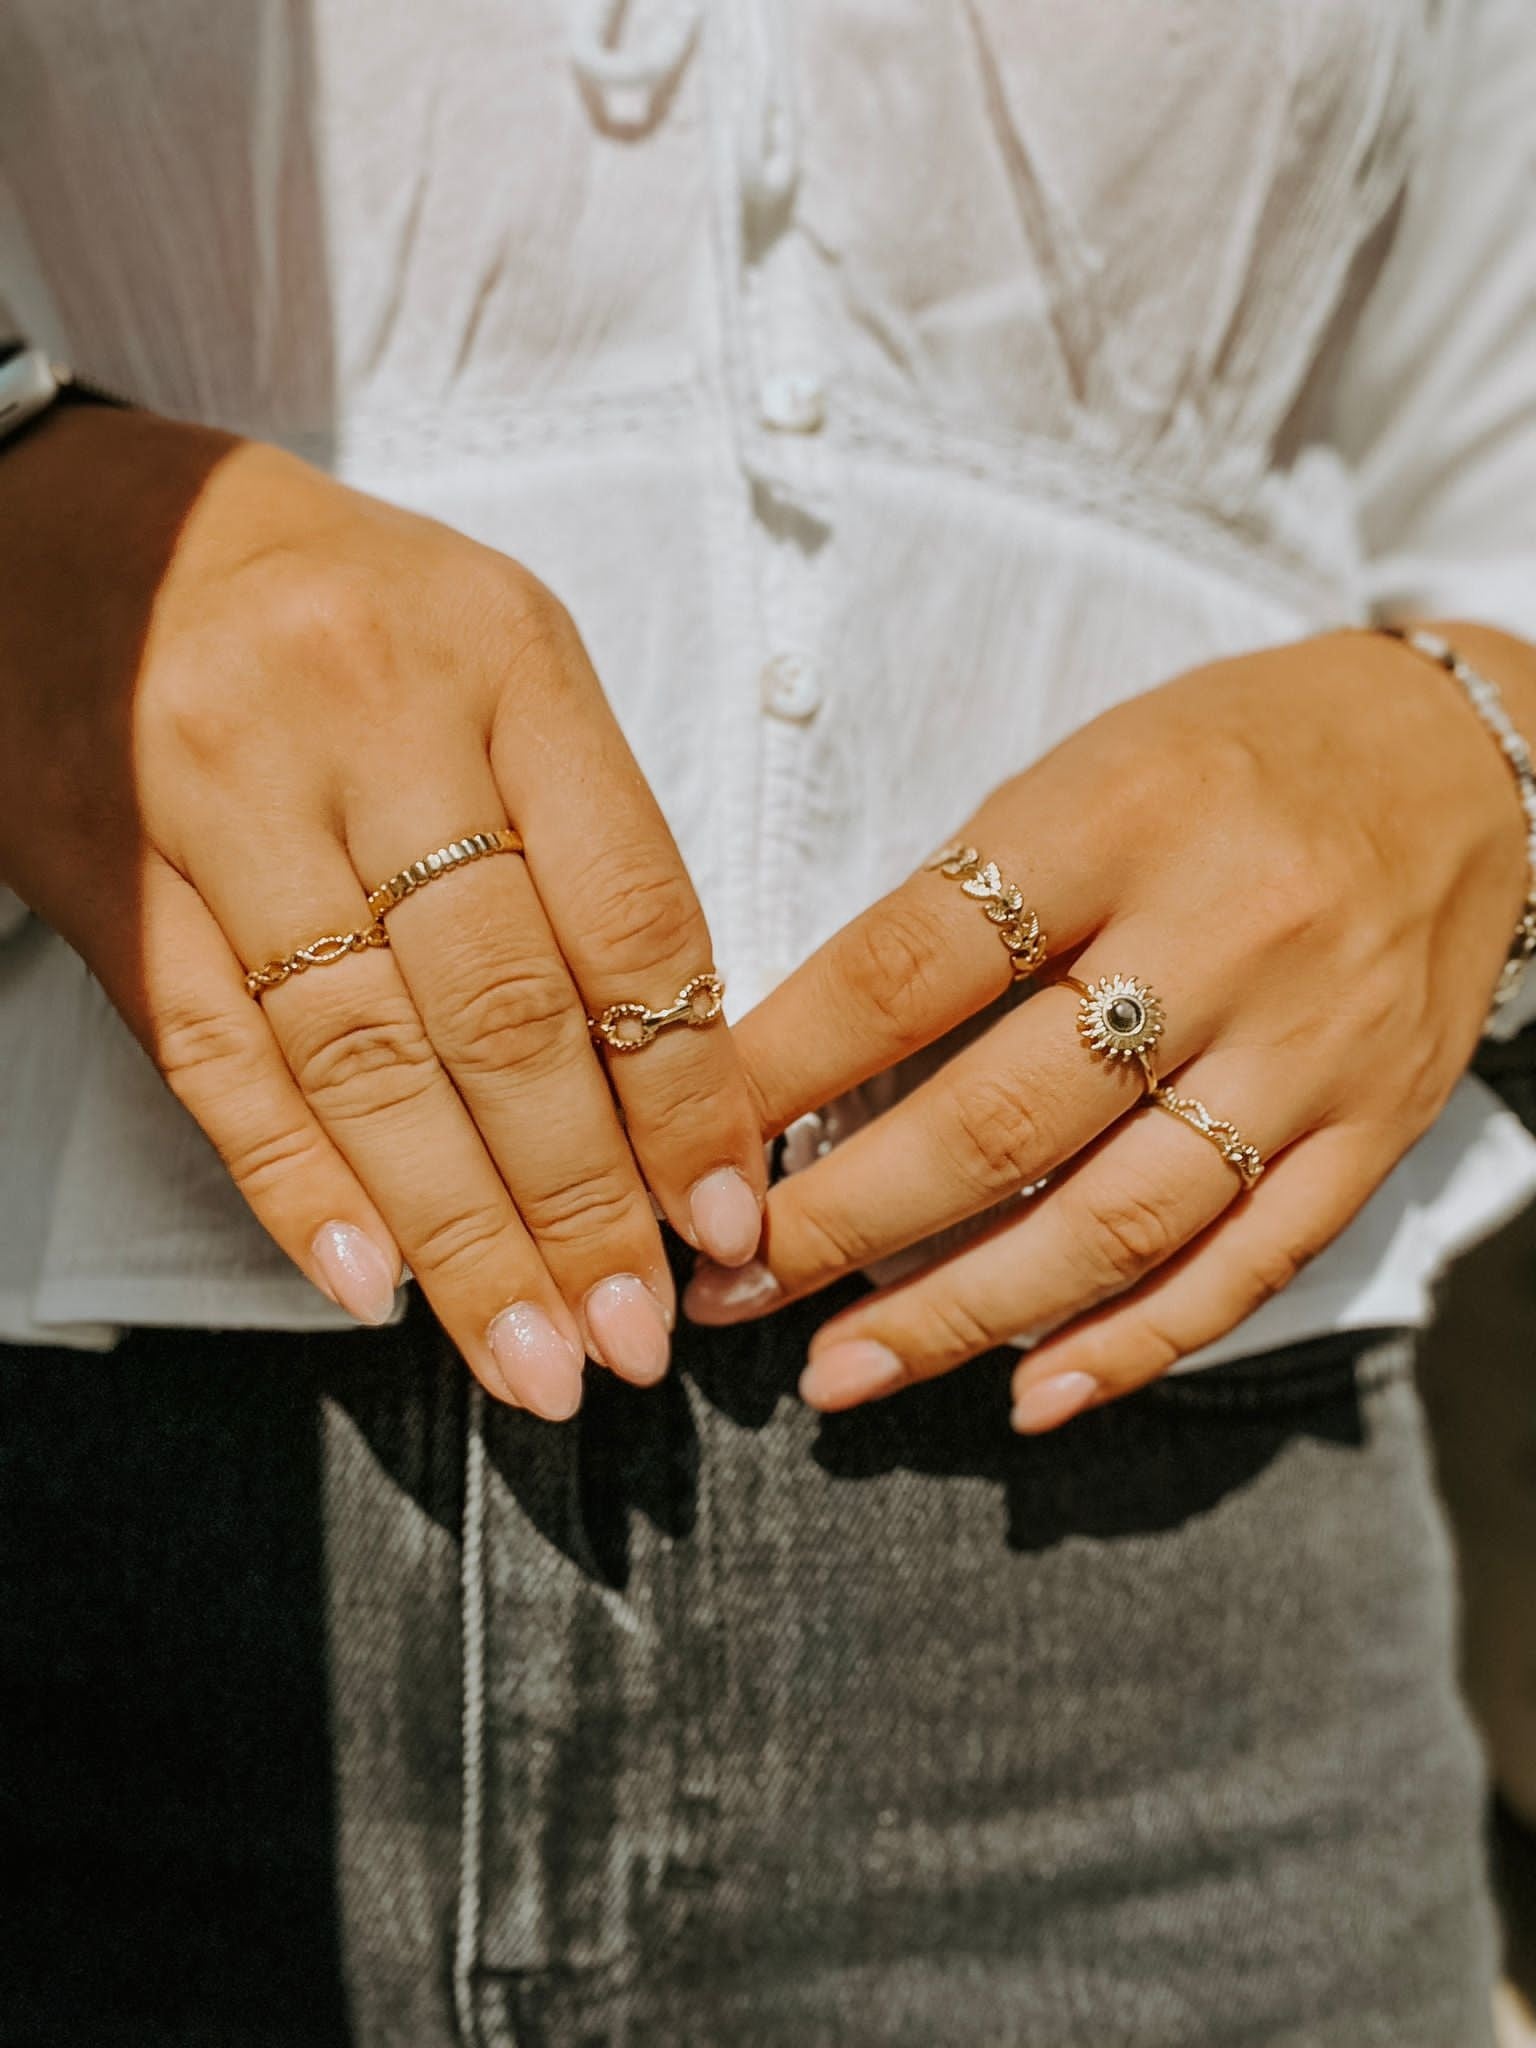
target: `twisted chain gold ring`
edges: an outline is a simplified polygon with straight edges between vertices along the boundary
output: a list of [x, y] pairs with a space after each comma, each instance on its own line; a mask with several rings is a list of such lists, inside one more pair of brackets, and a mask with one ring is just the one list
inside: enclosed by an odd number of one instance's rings
[[942, 848], [924, 863], [924, 869], [958, 881], [964, 894], [979, 902], [1006, 950], [1013, 975], [1021, 979], [1035, 972], [1046, 957], [1047, 942], [1037, 914], [1026, 906], [1020, 889], [1003, 878], [995, 862], [983, 862], [976, 848], [958, 843]]
[[390, 945], [383, 924], [376, 920], [369, 925], [347, 933], [322, 936], [282, 958], [269, 961], [246, 973], [244, 983], [246, 992], [255, 999], [311, 967], [332, 964], [351, 953]]
[[609, 1005], [587, 1023], [593, 1038], [617, 1054], [636, 1052], [652, 1042], [659, 1032], [676, 1025], [699, 1030], [717, 1021], [723, 1010], [724, 984], [722, 978], [710, 970], [687, 981], [671, 1004], [658, 1010], [637, 1002], [621, 1002]]
[[1064, 974], [1059, 981], [1080, 995], [1076, 1029], [1087, 1049], [1111, 1064], [1139, 1064], [1149, 1096], [1158, 1087], [1153, 1050], [1165, 1027], [1166, 1017], [1160, 1000], [1151, 989], [1131, 975], [1104, 976], [1090, 984]]
[[1177, 1095], [1167, 1087], [1157, 1086], [1150, 1091], [1149, 1100], [1156, 1107], [1185, 1123], [1212, 1144], [1237, 1175], [1245, 1192], [1252, 1188], [1265, 1171], [1265, 1163], [1257, 1148], [1243, 1138], [1234, 1125], [1213, 1115], [1207, 1107], [1196, 1098]]

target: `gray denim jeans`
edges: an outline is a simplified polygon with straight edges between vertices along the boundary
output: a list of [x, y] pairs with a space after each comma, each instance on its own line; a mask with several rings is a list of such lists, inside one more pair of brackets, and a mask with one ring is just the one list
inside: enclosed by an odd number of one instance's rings
[[1450, 1565], [1404, 1336], [1329, 1339], [1165, 1383], [1033, 1441], [1008, 1433], [1005, 1357], [855, 1414], [817, 1419], [792, 1397], [814, 1309], [745, 1332], [683, 1332], [675, 1375], [643, 1394], [594, 1371], [580, 1421], [560, 1428], [483, 1403], [419, 1306], [401, 1329], [336, 1337], [139, 1332], [112, 1358], [0, 1352], [5, 1565], [0, 1595], [3, 1868], [24, 1880], [0, 1927], [0, 2037], [18, 2048], [1072, 2048], [1487, 2048], [1495, 1943], [1483, 1872], [1481, 1758], [1455, 1687]]

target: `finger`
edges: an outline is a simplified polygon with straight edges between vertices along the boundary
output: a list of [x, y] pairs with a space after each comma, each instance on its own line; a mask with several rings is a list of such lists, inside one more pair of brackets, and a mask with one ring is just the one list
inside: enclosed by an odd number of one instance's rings
[[[520, 1220], [462, 1100], [439, 1061], [390, 950], [368, 950], [299, 974], [266, 992], [261, 1008], [311, 1109], [370, 1193], [446, 1330], [488, 1390], [554, 1420], [573, 1414], [581, 1399], [582, 1351], [575, 1322]], [[225, 878], [239, 870], [213, 849], [205, 898], [241, 959], [254, 964], [281, 956], [318, 935], [359, 929], [367, 925], [366, 897], [342, 846], [296, 820], [276, 834], [287, 857], [261, 871], [259, 888], [232, 888]]]
[[[813, 1339], [801, 1393], [813, 1407], [839, 1409], [945, 1372], [1025, 1332], [1040, 1333], [1127, 1291], [1209, 1227], [1241, 1193], [1239, 1178], [1211, 1144], [1177, 1120], [1148, 1106], [1114, 1128], [1072, 1171], [1024, 1212], [979, 1242], [909, 1280], [870, 1297], [822, 1326]], [[1234, 1053], [1198, 1070], [1203, 1095], [1222, 1106], [1238, 1105], [1239, 1125], [1267, 1157], [1300, 1134], [1288, 1116], [1276, 1117], [1263, 1069], [1253, 1055]]]
[[[458, 866], [398, 902], [386, 915], [394, 955], [435, 1051], [466, 1105], [545, 1266], [582, 1326], [586, 1348], [636, 1384], [651, 1384], [666, 1371], [676, 1295], [655, 1216], [590, 1038], [586, 1013], [521, 856], [498, 854]], [[367, 800], [347, 822], [349, 848], [360, 873], [371, 885], [471, 831], [490, 830], [503, 823], [501, 799], [477, 739], [462, 748], [418, 763], [412, 787], [370, 777]]]
[[1224, 1337], [1292, 1282], [1303, 1267], [1341, 1232], [1396, 1161], [1397, 1153], [1354, 1128], [1335, 1126], [1306, 1137], [1271, 1168], [1248, 1201], [1235, 1207], [1218, 1227], [1129, 1293], [1037, 1346], [1020, 1366], [1013, 1379], [1015, 1428], [1031, 1432], [1053, 1427], [1078, 1412], [1133, 1391], [1162, 1375], [1179, 1361]]
[[[509, 812], [525, 836], [530, 873], [590, 1014], [624, 1001], [666, 1009], [687, 983], [715, 966], [707, 923], [665, 820], [604, 700], [574, 630], [562, 631], [544, 664], [533, 663], [492, 737], [492, 760]], [[719, 1023], [702, 1029], [669, 1028], [633, 1054], [607, 1054], [608, 1073], [646, 1179], [672, 1224], [686, 1241], [728, 1264], [747, 1258], [756, 1245], [766, 1178], [758, 1119], [730, 1033]]]
[[[765, 1136], [932, 1042], [999, 997], [1018, 978], [993, 913], [1005, 911], [1007, 901], [968, 893], [964, 880], [924, 867], [840, 930], [737, 1025], [734, 1033], [758, 1103]], [[1006, 804], [988, 803], [955, 837], [993, 867], [1004, 890], [1012, 886], [1040, 922], [1042, 944], [1053, 960], [1076, 949], [1103, 919], [1104, 847], [1094, 846], [1091, 860], [1069, 852], [1082, 837], [1081, 819], [1062, 802], [1044, 765], [1025, 779], [1033, 798], [1015, 782]], [[1027, 842], [1017, 822], [1026, 815], [1031, 822]], [[973, 886], [990, 884], [984, 872]]]
[[364, 1324], [381, 1324], [393, 1310], [402, 1261], [380, 1212], [314, 1115], [291, 1075], [262, 1013], [245, 993], [242, 971], [219, 927], [194, 889], [164, 862], [152, 856], [142, 874], [142, 955], [110, 991], [177, 1097], [204, 1129], [251, 1209], [278, 1245], [315, 1286]]
[[[937, 1074], [816, 1163], [779, 1183], [769, 1194], [764, 1244], [754, 1264], [735, 1273], [702, 1265], [690, 1283], [685, 1301], [688, 1316], [706, 1323], [731, 1322], [769, 1310], [986, 1211], [1054, 1172], [1136, 1105], [1147, 1085], [1138, 1060], [1094, 1053], [1081, 1036], [1084, 998], [1069, 986], [1047, 986], [957, 1053]], [[1149, 1052], [1157, 1071], [1172, 1070], [1204, 1049], [1226, 1004], [1219, 976], [1190, 977], [1187, 964], [1199, 954], [1164, 932], [1130, 920], [1099, 935], [1072, 971], [1089, 986], [1132, 960], [1151, 969], [1144, 985], [1157, 996], [1165, 1021]]]

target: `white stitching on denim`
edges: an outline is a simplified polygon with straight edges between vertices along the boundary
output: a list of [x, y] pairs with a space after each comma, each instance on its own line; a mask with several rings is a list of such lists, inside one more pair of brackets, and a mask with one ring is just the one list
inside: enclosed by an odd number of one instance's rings
[[484, 1809], [484, 1746], [486, 1699], [484, 1646], [485, 1614], [484, 1572], [486, 1465], [484, 1434], [485, 1393], [477, 1382], [469, 1388], [464, 1477], [465, 1488], [461, 1537], [462, 1775], [460, 1860], [453, 1966], [453, 1998], [458, 2031], [467, 2048], [475, 2048], [482, 2038], [474, 1992], [474, 1973], [478, 1955], [482, 1898], [481, 1867]]

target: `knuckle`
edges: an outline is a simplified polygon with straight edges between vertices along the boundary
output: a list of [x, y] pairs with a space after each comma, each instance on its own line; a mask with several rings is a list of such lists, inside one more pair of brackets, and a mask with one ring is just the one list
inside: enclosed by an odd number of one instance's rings
[[318, 1131], [311, 1126], [290, 1124], [275, 1128], [229, 1133], [214, 1140], [231, 1177], [249, 1201], [256, 1205], [282, 1187], [291, 1187], [300, 1176], [323, 1165], [326, 1147]]
[[1308, 845], [1295, 838], [1274, 841], [1263, 863], [1255, 865], [1244, 882], [1251, 906], [1249, 929], [1266, 951], [1313, 939], [1336, 922], [1342, 901], [1341, 874], [1347, 870], [1338, 857], [1338, 846]]
[[1100, 1332], [1086, 1329], [1073, 1336], [1072, 1367], [1086, 1371], [1112, 1395], [1125, 1394], [1167, 1372], [1188, 1349], [1152, 1316], [1141, 1314], [1132, 1329], [1123, 1325]]
[[1123, 1185], [1100, 1195], [1094, 1203], [1089, 1230], [1084, 1235], [1084, 1252], [1095, 1293], [1110, 1294], [1120, 1292], [1164, 1261], [1176, 1247], [1174, 1234], [1156, 1199], [1143, 1195], [1131, 1185]]
[[478, 1204], [447, 1210], [432, 1221], [416, 1237], [408, 1249], [411, 1266], [418, 1275], [452, 1283], [481, 1276], [488, 1264], [502, 1261], [507, 1248], [508, 1215], [500, 1206]]
[[862, 1235], [855, 1221], [845, 1214], [827, 1214], [791, 1194], [778, 1204], [771, 1193], [768, 1204], [768, 1231], [776, 1271], [781, 1281], [797, 1288], [806, 1285], [815, 1275], [831, 1276], [864, 1263], [876, 1255], [875, 1248]]
[[554, 961], [530, 960], [504, 969], [489, 980], [480, 982], [458, 999], [444, 1004], [442, 1020], [434, 1026], [446, 1061], [455, 1070], [472, 1078], [544, 1070], [586, 1044], [586, 1030], [569, 982]]
[[206, 776], [229, 771], [235, 762], [244, 758], [243, 748], [256, 713], [255, 695], [247, 688], [230, 686], [226, 659], [222, 664], [216, 651], [195, 644], [171, 651], [154, 665], [141, 714], [148, 726], [151, 749], [168, 742], [177, 757]]
[[516, 562], [492, 555], [486, 561], [480, 586], [484, 612], [496, 641], [496, 666], [507, 678], [503, 702], [509, 707], [531, 688], [557, 690], [590, 680], [590, 668], [578, 629], [567, 608], [545, 584]]
[[415, 1013], [404, 1002], [376, 1010], [368, 1018], [326, 1017], [291, 1052], [294, 1073], [301, 1089], [322, 1116], [343, 1122], [360, 1114], [407, 1105], [420, 1099], [437, 1079], [436, 1056]]
[[655, 1234], [655, 1226], [649, 1208], [631, 1178], [616, 1169], [597, 1169], [573, 1178], [559, 1186], [526, 1195], [521, 1189], [516, 1199], [525, 1224], [542, 1245], [566, 1251], [622, 1237], [638, 1242], [644, 1233]]
[[967, 1076], [956, 1086], [950, 1098], [946, 1137], [949, 1151], [965, 1185], [992, 1199], [1016, 1192], [1043, 1170], [1042, 1139], [1036, 1112], [1025, 1106], [1007, 1076], [981, 1072]]
[[1291, 1285], [1313, 1256], [1308, 1248], [1277, 1241], [1255, 1250], [1251, 1261], [1249, 1299], [1255, 1308], [1278, 1295]]
[[654, 854], [627, 858], [622, 851], [615, 856], [613, 878], [606, 884], [594, 909], [592, 935], [607, 967], [620, 974], [643, 970], [657, 960], [672, 960], [702, 941], [699, 932], [700, 918], [692, 891], [679, 869], [658, 864]]
[[938, 919], [908, 895], [897, 894], [846, 930], [836, 953], [835, 971], [842, 988], [861, 1009], [871, 1008], [886, 1015], [900, 1042], [916, 1042], [927, 1036], [942, 965], [950, 949]]
[[175, 1094], [184, 1101], [188, 1095], [202, 1096], [239, 1083], [249, 1075], [256, 1056], [252, 1020], [225, 1010], [211, 1010], [196, 1006], [176, 1006], [161, 1014], [153, 1039], [154, 1059]]
[[936, 1296], [924, 1305], [918, 1361], [914, 1365], [914, 1377], [927, 1377], [995, 1349], [999, 1341], [998, 1336], [968, 1304], [957, 1296], [946, 1294]]
[[352, 563], [329, 561], [315, 566], [300, 553], [281, 550], [263, 561], [261, 602], [264, 633], [301, 668], [349, 671], [386, 665], [389, 639], [378, 585], [370, 572]]

